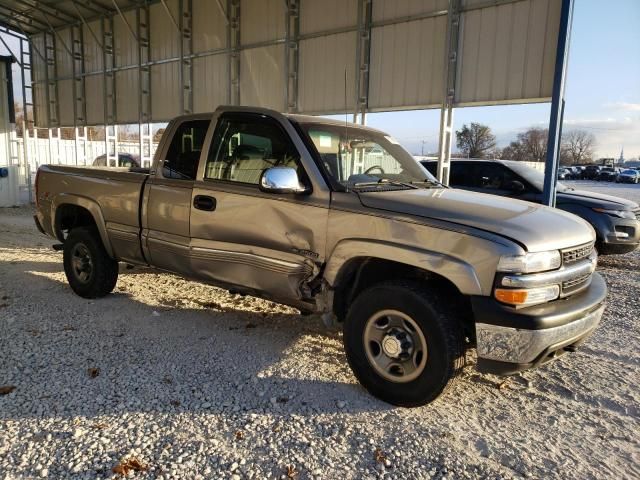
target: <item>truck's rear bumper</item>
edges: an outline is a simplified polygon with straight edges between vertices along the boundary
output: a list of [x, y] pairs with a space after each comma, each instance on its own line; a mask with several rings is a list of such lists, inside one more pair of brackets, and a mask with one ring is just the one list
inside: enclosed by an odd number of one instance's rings
[[592, 333], [600, 322], [604, 309], [604, 302], [607, 292], [606, 284], [599, 274], [594, 273], [591, 285], [581, 293], [564, 300], [559, 300], [542, 305], [521, 309], [516, 309], [502, 304], [488, 297], [472, 297], [472, 304], [476, 322], [476, 337], [478, 357], [478, 371], [507, 375], [534, 367], [551, 360], [568, 351], [572, 351]]

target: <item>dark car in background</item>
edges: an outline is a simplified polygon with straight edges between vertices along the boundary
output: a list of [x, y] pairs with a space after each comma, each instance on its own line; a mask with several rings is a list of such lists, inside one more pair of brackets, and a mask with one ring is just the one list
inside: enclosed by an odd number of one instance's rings
[[566, 168], [562, 168], [562, 167], [558, 169], [558, 174], [557, 176], [558, 180], [563, 180], [570, 179], [571, 177], [571, 171]]
[[601, 166], [597, 165], [588, 165], [585, 169], [583, 175], [583, 179], [592, 180], [596, 180], [600, 174]]
[[601, 169], [597, 178], [598, 181], [604, 181], [615, 182], [620, 172], [620, 169], [616, 167], [605, 167]]
[[621, 172], [618, 176], [616, 180], [617, 183], [629, 183], [638, 184], [640, 181], [640, 171], [633, 169], [626, 169]]
[[[126, 153], [119, 153], [118, 156], [119, 167], [140, 168], [140, 163], [139, 156], [134, 154]], [[96, 157], [93, 163], [93, 166], [98, 166], [103, 167], [107, 166], [107, 162], [106, 155], [101, 155]], [[115, 159], [110, 159], [108, 167], [117, 167]]]
[[[592, 225], [597, 234], [597, 248], [600, 254], [621, 254], [633, 251], [640, 245], [640, 206], [632, 201], [613, 196], [574, 189], [558, 183], [556, 201], [556, 207], [574, 214], [582, 218]], [[521, 162], [504, 160], [451, 160], [450, 186], [457, 188], [508, 197], [542, 204], [542, 196], [544, 176], [541, 172], [525, 165]], [[435, 175], [438, 162], [431, 160], [420, 161], [429, 172]]]

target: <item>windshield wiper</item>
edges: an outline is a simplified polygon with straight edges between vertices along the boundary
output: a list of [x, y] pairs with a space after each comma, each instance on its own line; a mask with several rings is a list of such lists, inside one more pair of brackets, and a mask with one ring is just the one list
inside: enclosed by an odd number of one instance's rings
[[400, 186], [407, 188], [413, 189], [417, 189], [418, 187], [412, 184], [414, 182], [409, 183], [392, 180], [385, 178], [381, 178], [380, 180], [373, 182], [358, 182], [353, 185], [353, 188], [364, 188], [368, 187], [385, 185]]
[[445, 185], [437, 181], [426, 179], [424, 180], [420, 181], [411, 181], [410, 183], [413, 185], [421, 184], [425, 184], [432, 185], [438, 187], [442, 187], [446, 188]]

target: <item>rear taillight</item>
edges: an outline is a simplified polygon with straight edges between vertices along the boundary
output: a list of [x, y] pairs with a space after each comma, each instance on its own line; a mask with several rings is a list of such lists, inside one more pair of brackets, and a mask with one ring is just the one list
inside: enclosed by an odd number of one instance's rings
[[38, 183], [40, 173], [40, 169], [38, 168], [36, 173], [35, 182], [35, 204], [37, 209], [38, 207], [38, 201], [39, 197], [38, 192], [38, 187], [39, 181]]

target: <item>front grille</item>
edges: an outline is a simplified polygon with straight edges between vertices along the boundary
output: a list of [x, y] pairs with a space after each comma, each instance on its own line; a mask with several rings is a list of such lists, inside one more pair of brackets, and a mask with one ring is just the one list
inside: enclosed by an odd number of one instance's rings
[[583, 245], [570, 249], [564, 250], [562, 252], [563, 265], [570, 265], [588, 257], [592, 253], [594, 244], [590, 243]]
[[588, 274], [563, 282], [562, 285], [563, 293], [570, 293], [576, 290], [585, 284], [590, 278], [592, 274]]

